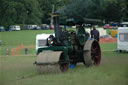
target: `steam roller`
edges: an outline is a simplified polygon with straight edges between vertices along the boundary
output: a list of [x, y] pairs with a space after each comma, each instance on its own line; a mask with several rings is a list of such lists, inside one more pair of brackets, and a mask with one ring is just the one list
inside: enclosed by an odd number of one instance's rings
[[[59, 25], [59, 14], [57, 13], [52, 14], [55, 16], [53, 17], [54, 23], [54, 35], [46, 35], [45, 34], [46, 38], [44, 38], [43, 34], [38, 34], [36, 37], [36, 43], [37, 59], [35, 62], [37, 69], [40, 73], [47, 73], [52, 72], [56, 73], [60, 72], [64, 72], [68, 70], [70, 64], [77, 65], [77, 63], [81, 63], [81, 62], [87, 67], [94, 65], [99, 65], [100, 63], [101, 57], [101, 53], [100, 46], [98, 41], [93, 39], [94, 40], [88, 40], [89, 35], [88, 34], [85, 30], [83, 26], [81, 24], [77, 26], [75, 30], [69, 30], [65, 28], [60, 28]], [[71, 23], [71, 21], [68, 21], [68, 23]]]

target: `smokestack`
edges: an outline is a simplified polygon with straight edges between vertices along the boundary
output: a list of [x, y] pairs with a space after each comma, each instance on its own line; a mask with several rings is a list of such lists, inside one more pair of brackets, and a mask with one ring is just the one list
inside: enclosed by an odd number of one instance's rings
[[59, 27], [59, 13], [53, 13], [53, 18], [54, 28], [55, 36], [57, 39], [58, 40], [59, 40], [61, 33], [61, 29]]

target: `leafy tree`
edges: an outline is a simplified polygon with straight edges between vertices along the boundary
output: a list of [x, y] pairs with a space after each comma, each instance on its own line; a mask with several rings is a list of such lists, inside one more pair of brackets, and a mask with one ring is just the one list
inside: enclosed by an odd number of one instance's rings
[[41, 22], [41, 18], [43, 15], [42, 13], [41, 15], [41, 10], [39, 6], [39, 4], [37, 0], [22, 0], [23, 5], [24, 3], [25, 10], [24, 11], [27, 15], [28, 16], [24, 19], [26, 19], [25, 22], [27, 24], [40, 24]]
[[114, 21], [127, 21], [128, 19], [128, 0], [0, 0], [0, 25], [8, 26], [16, 24], [31, 24], [50, 23], [51, 14], [53, 7], [54, 4], [55, 8], [54, 10], [60, 12], [62, 20], [63, 20], [70, 17], [79, 19], [86, 18], [90, 18], [104, 20], [104, 18], [107, 22]]
[[65, 15], [70, 18], [75, 18], [83, 20], [85, 18], [102, 19], [101, 18], [101, 12], [100, 1], [98, 0], [72, 0], [72, 3], [69, 4], [65, 6], [65, 7], [62, 11], [63, 15]]
[[67, 15], [65, 16], [70, 17], [80, 18], [78, 19], [83, 18], [88, 18], [99, 19], [104, 20], [104, 18], [107, 22], [114, 21], [119, 22], [121, 20], [128, 19], [128, 12], [127, 8], [128, 4], [127, 6], [128, 1], [126, 0], [72, 0], [72, 3], [69, 4], [64, 7], [62, 11], [63, 15]]
[[41, 23], [41, 12], [38, 1], [36, 0], [10, 0], [12, 1], [8, 0], [2, 0], [0, 4], [0, 10], [1, 14], [0, 16], [1, 20], [0, 25], [3, 25], [7, 27], [8, 26], [16, 24], [25, 24], [23, 23], [28, 24], [37, 24]]
[[122, 16], [122, 14], [125, 14], [121, 12], [123, 11], [122, 10], [121, 4], [125, 1], [123, 0], [122, 0], [123, 2], [120, 2], [120, 0], [105, 0], [101, 2], [104, 4], [102, 4], [103, 10], [102, 15], [104, 19], [108, 22], [113, 21], [119, 22], [121, 20]]
[[44, 15], [42, 18], [42, 23], [50, 23], [50, 20], [53, 6], [54, 5], [55, 7], [54, 11], [56, 11], [61, 8], [63, 7], [71, 1], [72, 0], [38, 0], [40, 4], [40, 7]]

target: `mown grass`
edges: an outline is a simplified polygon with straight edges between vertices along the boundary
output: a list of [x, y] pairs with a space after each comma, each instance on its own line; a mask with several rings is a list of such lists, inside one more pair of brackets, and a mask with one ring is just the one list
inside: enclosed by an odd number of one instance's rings
[[[28, 31], [10, 32], [6, 32], [0, 33], [1, 36], [2, 34], [2, 38], [0, 38], [3, 42], [2, 47], [0, 50], [0, 52], [4, 52], [0, 58], [0, 85], [128, 85], [128, 53], [115, 53], [114, 50], [116, 50], [116, 43], [111, 43], [101, 44], [102, 54], [101, 64], [99, 66], [95, 66], [88, 68], [86, 68], [83, 64], [79, 64], [73, 69], [69, 69], [69, 71], [68, 72], [55, 74], [56, 73], [44, 74], [39, 74], [36, 69], [36, 66], [34, 65], [33, 64], [36, 59], [35, 51], [33, 47], [33, 49], [30, 49], [30, 51], [28, 55], [18, 56], [6, 56], [4, 50], [8, 47], [10, 48], [15, 47], [20, 44], [23, 43], [24, 43], [25, 46], [31, 45], [33, 42], [35, 45], [35, 38], [36, 34], [44, 32], [43, 30], [35, 31], [31, 30], [33, 31]], [[22, 54], [24, 54], [23, 49], [21, 53]], [[50, 33], [52, 33], [54, 32], [52, 31], [50, 31]], [[48, 32], [49, 33], [49, 31], [44, 31], [46, 32]]]
[[[55, 31], [51, 30], [28, 30], [30, 31], [26, 30], [22, 30], [24, 31], [18, 31], [4, 32], [0, 32], [0, 40], [2, 40], [2, 43], [0, 51], [0, 55], [5, 55], [5, 52], [8, 47], [10, 53], [11, 48], [15, 48], [20, 45], [23, 44], [25, 45], [23, 46], [27, 46], [34, 45], [35, 47], [35, 42], [36, 36], [37, 34], [46, 33], [51, 33], [51, 34]], [[34, 52], [34, 49], [31, 49], [28, 51], [33, 52]]]
[[113, 51], [117, 50], [117, 43], [102, 43], [104, 44], [100, 44], [102, 52], [103, 51]]
[[28, 30], [30, 31], [26, 30], [21, 30], [23, 31], [18, 31], [4, 32], [0, 32], [1, 39], [0, 40], [2, 40], [2, 43], [5, 45], [18, 45], [22, 43], [24, 43], [26, 45], [30, 45], [30, 44], [35, 42], [35, 38], [37, 34], [45, 33], [48, 34], [46, 33], [51, 33], [52, 35], [53, 31], [54, 30]]
[[[1, 75], [0, 77], [1, 85], [39, 85], [77, 85], [93, 85], [91, 84], [100, 85], [127, 85], [128, 83], [128, 56], [126, 55], [122, 55], [124, 56], [102, 56], [101, 65], [99, 66], [95, 66], [88, 68], [87, 68], [82, 64], [78, 64], [76, 68], [74, 69], [69, 69], [69, 71], [68, 72], [55, 74], [54, 73], [48, 74], [39, 74], [36, 70], [35, 65], [31, 64], [35, 61], [36, 57], [34, 56], [14, 56], [2, 57], [1, 60], [1, 65], [2, 63], [1, 69], [3, 70], [0, 70]], [[113, 53], [106, 53], [109, 54], [109, 55], [112, 54], [116, 55]]]

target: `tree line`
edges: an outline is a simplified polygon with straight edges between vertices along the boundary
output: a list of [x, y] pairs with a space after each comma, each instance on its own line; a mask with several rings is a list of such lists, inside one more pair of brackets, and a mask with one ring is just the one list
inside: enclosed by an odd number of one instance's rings
[[55, 7], [54, 11], [59, 11], [63, 19], [64, 18], [68, 18], [72, 17], [79, 18], [87, 18], [98, 19], [108, 22], [116, 22], [127, 21], [128, 19], [128, 0], [0, 0], [0, 25], [8, 27], [6, 26], [8, 26], [16, 24], [38, 24], [45, 23], [49, 24], [50, 22], [51, 15], [53, 8], [53, 4]]
[[68, 17], [86, 18], [97, 19], [99, 19], [107, 23], [110, 22], [117, 22], [128, 21], [128, 0], [72, 0], [72, 3], [68, 4], [63, 11], [63, 14]]

